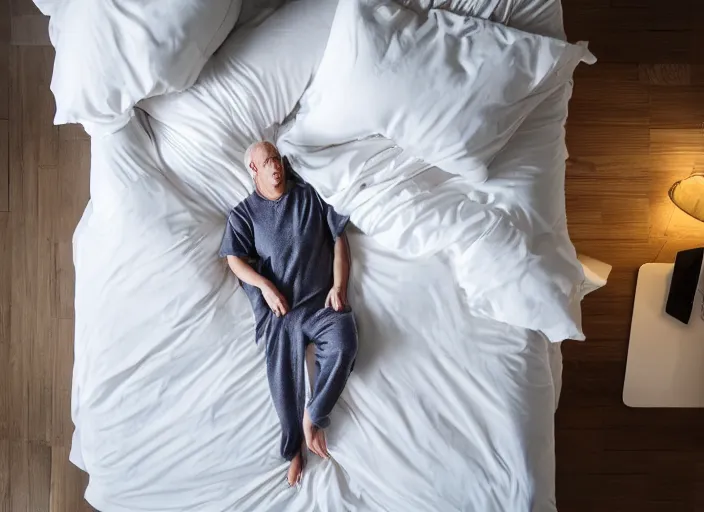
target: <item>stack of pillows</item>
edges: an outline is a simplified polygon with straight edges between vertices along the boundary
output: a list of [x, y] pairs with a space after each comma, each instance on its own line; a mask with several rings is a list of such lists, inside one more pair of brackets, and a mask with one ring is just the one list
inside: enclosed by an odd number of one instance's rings
[[[286, 137], [295, 146], [312, 148], [340, 144], [380, 134], [431, 164], [476, 184], [487, 179], [489, 164], [529, 114], [549, 95], [569, 81], [578, 62], [595, 60], [585, 46], [524, 32], [496, 23], [439, 9], [410, 8], [394, 0], [303, 0], [292, 1], [265, 20], [236, 29], [209, 66], [205, 64], [236, 24], [241, 5], [241, 0], [173, 0], [169, 2], [126, 0], [99, 2], [92, 0], [37, 0], [41, 8], [51, 16], [50, 35], [57, 52], [51, 87], [57, 101], [56, 123], [81, 123], [93, 137], [114, 133], [127, 125], [137, 104], [153, 118], [187, 138], [191, 133], [205, 133], [192, 113], [206, 109], [223, 119], [195, 149], [208, 159], [233, 161], [253, 139], [268, 137], [300, 103], [296, 119]], [[554, 303], [555, 295], [560, 295], [558, 310], [564, 313], [560, 320], [574, 337], [582, 337], [578, 322], [569, 319], [579, 283], [564, 287], [554, 275], [555, 285], [542, 296], [525, 297], [534, 302]], [[547, 332], [551, 326], [537, 318], [521, 326]], [[210, 95], [208, 81], [224, 85]]]
[[[289, 3], [287, 15], [267, 21], [231, 46], [230, 59], [236, 62], [244, 48], [246, 59], [259, 58], [255, 74], [261, 85], [257, 90], [234, 91], [241, 97], [254, 95], [270, 119], [257, 120], [259, 125], [280, 123], [292, 111], [310, 83], [298, 120], [296, 139], [305, 145], [322, 146], [380, 134], [416, 151], [418, 156], [452, 173], [462, 174], [477, 182], [486, 178], [486, 164], [508, 139], [523, 119], [554, 89], [569, 80], [578, 61], [593, 59], [585, 47], [437, 9], [427, 9], [420, 0], [414, 10], [392, 0], [348, 0], [339, 2], [323, 60], [320, 36], [311, 41], [309, 51], [294, 43], [286, 56], [272, 52], [272, 44], [281, 49], [307, 31], [307, 24], [329, 23], [336, 0], [300, 0]], [[121, 0], [98, 2], [91, 0], [36, 0], [40, 8], [51, 16], [50, 33], [56, 56], [51, 87], [57, 103], [55, 124], [81, 123], [92, 136], [115, 132], [126, 124], [135, 105], [143, 99], [185, 90], [193, 85], [209, 58], [233, 29], [241, 9], [241, 0], [175, 0], [168, 2]], [[265, 25], [285, 25], [290, 17], [289, 30], [273, 34]], [[492, 117], [513, 120], [498, 126], [483, 122]], [[311, 85], [311, 77], [320, 61], [320, 69]]]

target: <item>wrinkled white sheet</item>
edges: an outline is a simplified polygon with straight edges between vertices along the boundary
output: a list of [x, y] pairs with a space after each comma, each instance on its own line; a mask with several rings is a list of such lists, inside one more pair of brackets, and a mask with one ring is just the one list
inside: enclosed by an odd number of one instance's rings
[[360, 326], [360, 353], [356, 368], [334, 414], [328, 436], [332, 462], [311, 460], [300, 492], [291, 491], [285, 484], [285, 464], [278, 456], [279, 426], [268, 394], [262, 350], [254, 344], [252, 315], [245, 296], [216, 254], [223, 222], [191, 200], [178, 183], [169, 180], [154, 165], [148, 135], [135, 120], [112, 141], [94, 142], [94, 176], [110, 184], [112, 200], [105, 194], [94, 197], [75, 234], [77, 320], [73, 412], [76, 429], [71, 459], [91, 473], [87, 499], [102, 512], [150, 510], [509, 510], [553, 510], [553, 410], [555, 395], [548, 357], [548, 341], [535, 333], [467, 315], [457, 286], [443, 257], [407, 260], [385, 250], [368, 237], [354, 234], [350, 237], [353, 261], [350, 297]]
[[[377, 139], [292, 155], [306, 178], [371, 237], [354, 233], [350, 238], [353, 261], [350, 296], [360, 327], [360, 358], [333, 416], [328, 436], [332, 462], [310, 459], [302, 489], [296, 493], [285, 486], [285, 464], [278, 456], [279, 425], [268, 394], [262, 350], [254, 344], [252, 314], [245, 296], [216, 254], [228, 206], [241, 200], [249, 189], [234, 149], [206, 136], [219, 119], [193, 115], [194, 125], [177, 131], [140, 114], [113, 137], [92, 140], [91, 201], [75, 233], [74, 244], [76, 271], [76, 338], [72, 413], [76, 428], [70, 459], [91, 474], [86, 497], [101, 512], [259, 510], [404, 510], [554, 511], [553, 411], [557, 393], [550, 355], [560, 356], [541, 334], [469, 315], [447, 251], [412, 252], [403, 257], [388, 241], [415, 248], [413, 229], [396, 230], [394, 213], [408, 214], [423, 197], [453, 209], [462, 186], [455, 178], [406, 155], [390, 141]], [[557, 244], [569, 256], [573, 251], [564, 226], [564, 121], [570, 88], [566, 85], [530, 116], [490, 167], [491, 180], [470, 192], [477, 202], [494, 204], [534, 236], [535, 243]], [[554, 10], [537, 9], [542, 19], [555, 19], [555, 2], [537, 2]], [[438, 219], [431, 210], [416, 221]], [[503, 3], [495, 9], [516, 13]], [[279, 143], [286, 149], [285, 129]]]

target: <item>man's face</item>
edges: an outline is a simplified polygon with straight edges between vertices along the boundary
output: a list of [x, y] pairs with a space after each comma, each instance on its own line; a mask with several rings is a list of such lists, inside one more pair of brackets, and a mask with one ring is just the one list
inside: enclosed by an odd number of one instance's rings
[[259, 184], [270, 187], [278, 187], [285, 179], [285, 174], [281, 158], [275, 146], [270, 143], [261, 143], [252, 152], [252, 169]]

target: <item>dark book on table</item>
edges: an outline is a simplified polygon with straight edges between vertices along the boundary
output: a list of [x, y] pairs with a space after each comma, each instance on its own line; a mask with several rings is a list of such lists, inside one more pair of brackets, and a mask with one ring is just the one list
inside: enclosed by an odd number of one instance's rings
[[681, 251], [677, 254], [668, 297], [666, 307], [666, 313], [685, 324], [688, 324], [693, 307], [702, 268], [702, 263], [704, 256], [704, 248], [698, 248], [689, 250]]

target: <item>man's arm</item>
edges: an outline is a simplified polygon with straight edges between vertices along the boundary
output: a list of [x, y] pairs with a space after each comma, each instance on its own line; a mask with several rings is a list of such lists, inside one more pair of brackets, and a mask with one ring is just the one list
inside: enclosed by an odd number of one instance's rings
[[337, 311], [341, 311], [347, 306], [347, 290], [350, 265], [350, 261], [348, 245], [344, 232], [337, 239], [335, 243], [334, 250], [333, 277], [333, 287], [329, 293], [325, 304], [326, 308], [331, 306]]
[[262, 276], [251, 267], [245, 258], [228, 255], [227, 260], [228, 265], [232, 271], [240, 280], [249, 285], [256, 287], [261, 291], [264, 298], [271, 309], [277, 317], [285, 315], [289, 309], [286, 299], [271, 282]]

